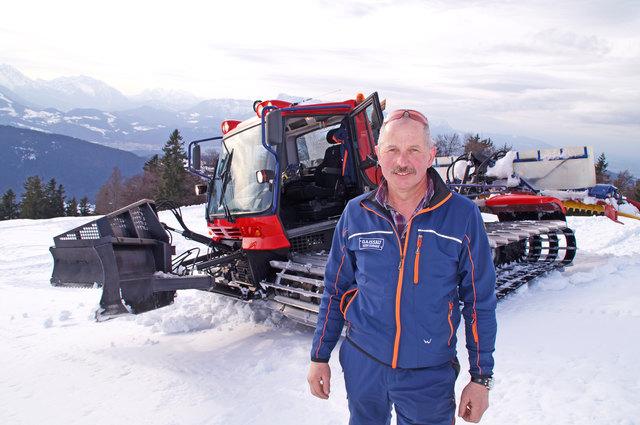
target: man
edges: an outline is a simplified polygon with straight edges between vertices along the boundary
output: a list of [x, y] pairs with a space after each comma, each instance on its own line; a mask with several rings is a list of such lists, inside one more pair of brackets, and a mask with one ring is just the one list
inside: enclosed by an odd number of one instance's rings
[[458, 414], [466, 421], [477, 423], [488, 406], [488, 391], [492, 381], [496, 323], [495, 273], [490, 249], [480, 213], [473, 202], [449, 190], [437, 173], [431, 168], [436, 152], [426, 117], [417, 111], [400, 110], [390, 113], [382, 127], [376, 152], [384, 179], [378, 189], [350, 201], [338, 222], [325, 274], [325, 286], [311, 352], [311, 363], [308, 379], [312, 394], [323, 399], [329, 398], [331, 373], [328, 360], [346, 322], [346, 339], [340, 347], [340, 361], [344, 374], [350, 413], [350, 424], [389, 424], [393, 404], [399, 424], [453, 424], [455, 417], [454, 385], [459, 369], [456, 356], [456, 329], [464, 315], [471, 381], [462, 392]]

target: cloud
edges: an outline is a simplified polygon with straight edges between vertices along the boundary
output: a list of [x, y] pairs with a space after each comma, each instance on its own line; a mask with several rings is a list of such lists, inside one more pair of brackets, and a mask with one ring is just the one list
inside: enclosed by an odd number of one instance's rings
[[32, 78], [51, 78], [62, 75], [87, 74], [105, 81], [126, 93], [138, 93], [149, 87], [188, 90], [202, 97], [265, 98], [284, 92], [307, 97], [330, 93], [321, 100], [340, 100], [376, 90], [387, 99], [389, 107], [414, 107], [466, 131], [515, 132], [528, 137], [545, 122], [545, 136], [564, 142], [568, 136], [597, 138], [608, 144], [612, 134], [629, 144], [637, 140], [638, 128], [640, 57], [640, 2], [636, 0], [380, 0], [310, 1], [280, 0], [201, 3], [185, 0], [178, 9], [170, 4], [114, 0], [98, 18], [92, 6], [76, 1], [76, 15], [54, 3], [12, 2], [0, 27], [0, 62], [10, 63]]
[[555, 28], [551, 28], [536, 33], [518, 42], [511, 42], [497, 45], [492, 47], [493, 50], [510, 54], [531, 55], [535, 55], [540, 57], [561, 56], [566, 60], [568, 56], [594, 59], [603, 57], [610, 53], [612, 49], [609, 43], [605, 40], [594, 35], [586, 36], [567, 31], [563, 31]]

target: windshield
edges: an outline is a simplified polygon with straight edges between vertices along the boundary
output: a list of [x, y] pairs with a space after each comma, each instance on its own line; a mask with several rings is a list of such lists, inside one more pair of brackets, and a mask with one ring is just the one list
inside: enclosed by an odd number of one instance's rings
[[261, 126], [257, 125], [230, 137], [224, 140], [224, 145], [216, 171], [209, 205], [209, 215], [225, 215], [225, 203], [230, 214], [234, 215], [239, 214], [260, 212], [265, 210], [271, 206], [273, 195], [271, 185], [267, 183], [259, 184], [256, 180], [256, 170], [275, 170], [275, 157], [263, 147], [261, 139]]

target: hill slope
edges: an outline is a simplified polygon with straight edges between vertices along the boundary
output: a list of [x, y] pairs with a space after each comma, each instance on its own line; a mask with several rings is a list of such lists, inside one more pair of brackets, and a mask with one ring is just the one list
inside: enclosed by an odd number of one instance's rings
[[29, 176], [38, 175], [47, 181], [53, 178], [64, 187], [68, 199], [74, 196], [78, 199], [86, 195], [92, 200], [112, 172], [115, 166], [119, 167], [123, 175], [130, 176], [141, 172], [145, 159], [132, 153], [66, 136], [0, 125], [0, 192], [4, 193], [10, 187], [18, 194], [23, 191], [22, 185]]

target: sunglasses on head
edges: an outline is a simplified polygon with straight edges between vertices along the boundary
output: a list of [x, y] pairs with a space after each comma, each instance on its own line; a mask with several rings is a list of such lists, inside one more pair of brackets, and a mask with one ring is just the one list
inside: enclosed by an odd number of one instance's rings
[[429, 125], [426, 117], [421, 113], [414, 110], [407, 109], [403, 110], [397, 110], [390, 113], [387, 117], [385, 121], [386, 123], [403, 118], [403, 117], [407, 117], [413, 120], [421, 123], [427, 126]]

